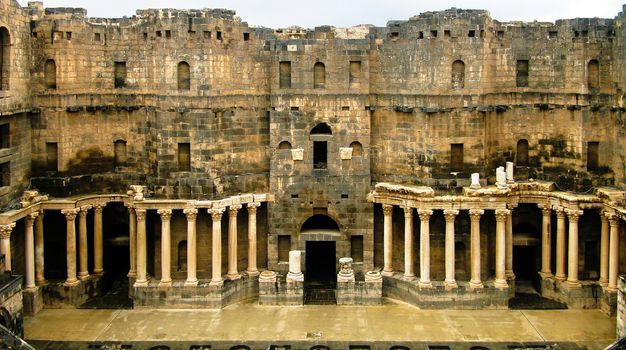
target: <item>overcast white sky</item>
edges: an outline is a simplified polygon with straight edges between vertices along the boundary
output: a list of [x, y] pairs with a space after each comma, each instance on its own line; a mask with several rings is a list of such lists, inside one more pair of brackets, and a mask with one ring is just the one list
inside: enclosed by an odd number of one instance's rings
[[[87, 8], [89, 17], [114, 17], [133, 16], [136, 9], [155, 8], [225, 8], [235, 10], [240, 17], [249, 24], [276, 28], [297, 25], [310, 28], [321, 25], [332, 25], [338, 27], [345, 27], [361, 24], [373, 24], [377, 26], [384, 26], [388, 20], [403, 20], [422, 12], [447, 9], [453, 7], [469, 9], [487, 9], [494, 19], [502, 21], [518, 20], [527, 21], [552, 21], [563, 18], [590, 17], [614, 18], [622, 9], [622, 5], [626, 0], [449, 0], [306, 0], [178, 0], [44, 0], [44, 7], [78, 7]], [[18, 0], [22, 6], [26, 6], [27, 0]]]

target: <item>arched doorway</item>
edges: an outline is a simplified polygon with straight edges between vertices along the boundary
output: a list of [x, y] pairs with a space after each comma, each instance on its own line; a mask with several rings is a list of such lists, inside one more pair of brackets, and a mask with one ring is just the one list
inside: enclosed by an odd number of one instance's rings
[[306, 220], [302, 226], [300, 234], [305, 243], [305, 304], [332, 304], [336, 303], [335, 289], [336, 289], [336, 239], [340, 236], [339, 226], [334, 220], [326, 215], [321, 214], [317, 214]]

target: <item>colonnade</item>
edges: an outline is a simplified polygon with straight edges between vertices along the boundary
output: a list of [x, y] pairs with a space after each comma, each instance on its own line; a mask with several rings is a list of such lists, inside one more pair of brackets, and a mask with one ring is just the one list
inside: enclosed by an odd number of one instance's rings
[[[578, 228], [579, 217], [583, 214], [582, 210], [539, 204], [542, 214], [541, 263], [541, 275], [545, 278], [553, 278], [566, 283], [569, 287], [576, 288], [581, 286], [578, 276], [579, 241]], [[600, 284], [607, 287], [608, 292], [616, 292], [617, 282], [619, 262], [619, 216], [606, 211], [601, 211], [601, 245]], [[516, 206], [508, 205], [506, 209], [494, 209], [496, 222], [495, 267], [495, 275], [494, 286], [498, 288], [508, 288], [507, 279], [513, 277], [513, 254], [512, 209]], [[470, 288], [482, 288], [481, 264], [480, 219], [485, 209], [467, 209], [470, 217], [471, 273], [469, 284]], [[416, 209], [420, 219], [420, 262], [419, 287], [432, 287], [430, 276], [430, 219], [433, 213], [433, 209]], [[444, 286], [449, 289], [457, 287], [455, 276], [455, 229], [454, 222], [460, 211], [456, 209], [443, 209], [445, 221], [445, 275]], [[413, 225], [413, 213], [415, 208], [402, 206], [404, 213], [404, 278], [410, 280], [416, 278], [413, 269], [414, 260]], [[384, 260], [383, 275], [390, 276], [394, 273], [392, 265], [393, 249], [392, 215], [394, 204], [382, 204], [384, 220], [383, 237]], [[554, 209], [557, 219], [556, 256], [556, 274], [552, 276], [551, 265], [551, 214]], [[566, 218], [568, 227], [566, 231]]]
[[[231, 280], [239, 279], [241, 275], [237, 265], [237, 213], [243, 208], [243, 204], [232, 204], [226, 207], [219, 207], [207, 209], [212, 219], [212, 273], [210, 285], [221, 286], [225, 278]], [[134, 287], [148, 286], [147, 265], [146, 217], [148, 209], [129, 205], [131, 250], [131, 268], [129, 275], [136, 276]], [[161, 278], [158, 286], [167, 287], [172, 285], [171, 272], [171, 221], [172, 209], [157, 209], [161, 222]], [[196, 228], [198, 209], [194, 208], [182, 209], [187, 219], [187, 276], [185, 286], [194, 286], [198, 284], [197, 273], [197, 241]], [[245, 204], [248, 214], [248, 263], [247, 274], [252, 275], [258, 274], [256, 249], [257, 251], [256, 215], [261, 203], [256, 201]], [[222, 260], [221, 221], [223, 214], [228, 211], [228, 262], [226, 275], [222, 277]], [[132, 253], [136, 250], [136, 255]]]

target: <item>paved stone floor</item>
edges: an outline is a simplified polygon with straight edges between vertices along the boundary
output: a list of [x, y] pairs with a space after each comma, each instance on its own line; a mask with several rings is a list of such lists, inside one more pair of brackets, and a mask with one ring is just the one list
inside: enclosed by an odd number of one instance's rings
[[607, 317], [597, 310], [422, 310], [411, 306], [387, 301], [385, 306], [306, 306], [302, 307], [260, 306], [253, 303], [232, 305], [221, 310], [127, 310], [47, 309], [25, 320], [25, 338], [30, 341], [54, 340], [68, 342], [131, 342], [140, 341], [169, 342], [176, 341], [199, 342], [275, 342], [282, 343], [311, 341], [315, 342], [370, 343], [380, 342], [429, 343], [573, 343], [600, 350], [615, 339], [615, 319]]

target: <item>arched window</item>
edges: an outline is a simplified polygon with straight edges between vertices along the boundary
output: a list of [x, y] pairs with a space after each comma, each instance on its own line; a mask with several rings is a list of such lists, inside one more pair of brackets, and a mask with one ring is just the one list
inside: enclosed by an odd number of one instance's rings
[[528, 166], [528, 141], [525, 139], [520, 139], [517, 144], [516, 155], [517, 159], [516, 164], [518, 166]]
[[363, 155], [363, 148], [361, 144], [359, 142], [355, 141], [351, 143], [350, 146], [352, 149], [352, 156], [355, 157], [362, 157]]
[[183, 240], [179, 242], [177, 252], [178, 250], [178, 271], [183, 271], [187, 269], [187, 240]]
[[114, 142], [114, 158], [115, 166], [120, 166], [125, 164], [126, 162], [127, 155], [126, 146], [126, 141], [122, 140], [118, 140]]
[[56, 89], [56, 65], [54, 60], [53, 59], [49, 59], [45, 62], [44, 71], [44, 77], [45, 87], [48, 89]]
[[316, 62], [314, 66], [314, 88], [317, 89], [321, 89], [325, 88], [325, 77], [326, 79], [325, 67], [324, 63], [320, 62]]
[[290, 150], [292, 148], [291, 144], [287, 141], [281, 141], [278, 147], [279, 150]]
[[327, 135], [332, 135], [332, 131], [328, 124], [324, 123], [320, 123], [313, 128], [310, 133], [311, 138], [313, 142], [313, 169], [327, 169], [328, 155], [328, 147], [327, 143], [328, 138]]
[[8, 29], [4, 27], [0, 27], [0, 90], [9, 90], [10, 56], [10, 37]]
[[178, 90], [184, 91], [185, 90], [190, 90], [190, 67], [188, 63], [183, 61], [178, 64], [177, 73], [178, 86]]
[[452, 76], [451, 74], [452, 88], [455, 89], [460, 89], [464, 88], [465, 72], [465, 65], [463, 61], [459, 60], [453, 62], [452, 67]]
[[591, 90], [598, 89], [600, 85], [599, 77], [600, 79], [599, 70], [599, 62], [594, 59], [589, 61], [587, 68], [587, 79], [588, 89]]

